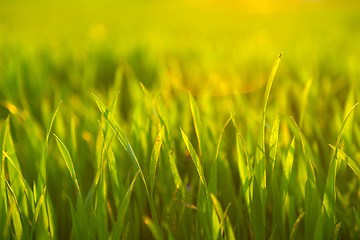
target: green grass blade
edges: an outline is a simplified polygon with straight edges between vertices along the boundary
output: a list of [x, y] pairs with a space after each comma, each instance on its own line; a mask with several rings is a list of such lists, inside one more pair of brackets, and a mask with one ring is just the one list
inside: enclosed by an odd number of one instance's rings
[[265, 239], [266, 234], [265, 219], [264, 209], [260, 194], [261, 188], [259, 184], [258, 183], [256, 178], [254, 178], [253, 183], [253, 197], [251, 203], [250, 221], [251, 225], [251, 229], [255, 240], [261, 240]]
[[222, 140], [223, 134], [226, 128], [232, 119], [231, 115], [227, 120], [222, 128], [222, 129], [219, 136], [216, 151], [215, 158], [213, 162], [212, 163], [209, 179], [208, 188], [210, 193], [212, 193], [216, 195], [217, 191], [217, 186], [218, 182], [217, 178], [218, 172], [218, 161], [221, 144]]
[[[8, 117], [5, 122], [1, 124], [0, 133], [0, 229], [1, 229], [5, 230], [7, 207], [7, 206], [6, 186], [5, 181], [5, 154], [4, 156], [5, 148], [5, 140], [7, 132], [8, 120], [9, 122]], [[3, 231], [0, 232], [0, 237], [6, 237], [2, 235]]]
[[174, 156], [172, 151], [169, 151], [168, 154], [169, 163], [170, 167], [171, 175], [172, 173], [174, 183], [176, 188], [176, 192], [178, 190], [180, 190], [182, 200], [184, 200], [185, 196], [185, 190], [184, 185], [179, 173], [178, 169], [176, 165]]
[[336, 144], [336, 148], [338, 148], [339, 145], [345, 128], [347, 122], [352, 113], [359, 104], [360, 103], [356, 103], [349, 111], [346, 115], [344, 119], [338, 135]]
[[110, 111], [105, 105], [98, 97], [93, 94], [93, 98], [95, 101], [100, 111], [105, 118], [108, 122], [113, 130], [115, 132], [118, 139], [124, 148], [128, 153], [130, 155], [131, 159], [136, 167], [140, 172], [141, 178], [142, 178], [145, 185], [146, 186], [147, 185], [145, 179], [144, 175], [138, 160], [131, 146], [129, 141], [126, 136], [124, 131], [123, 130], [117, 123]]
[[190, 106], [193, 118], [194, 124], [194, 126], [198, 142], [199, 148], [199, 156], [202, 156], [203, 147], [202, 136], [201, 125], [202, 127], [200, 116], [199, 109], [197, 104], [194, 98], [191, 94], [190, 91], [188, 94], [189, 98]]
[[152, 234], [154, 238], [154, 239], [159, 240], [161, 240], [162, 239], [160, 229], [159, 230], [156, 224], [154, 224], [154, 222], [149, 217], [145, 216], [143, 218], [144, 221], [146, 226], [148, 227]]
[[270, 163], [270, 171], [273, 172], [276, 159], [277, 151], [278, 147], [278, 143], [279, 139], [278, 140], [279, 134], [279, 129], [280, 123], [279, 114], [278, 114], [272, 128], [269, 145], [270, 147], [269, 151]]
[[305, 214], [306, 213], [301, 213], [298, 217], [293, 226], [291, 231], [290, 238], [292, 240], [296, 239], [296, 235], [298, 227], [302, 220]]
[[282, 53], [280, 53], [273, 67], [269, 76], [269, 78], [266, 87], [264, 101], [264, 106], [263, 113], [265, 113], [267, 108], [268, 101], [270, 94], [270, 93], [275, 76], [282, 56]]
[[283, 195], [283, 199], [287, 193], [289, 184], [290, 176], [292, 170], [294, 158], [295, 148], [295, 137], [293, 137], [289, 148], [287, 154], [283, 168], [284, 168], [283, 170], [281, 186], [281, 192]]
[[21, 220], [21, 218], [20, 207], [15, 194], [9, 183], [6, 180], [7, 186], [7, 194], [10, 207], [9, 213], [11, 213], [13, 225], [15, 233], [15, 239], [22, 239], [23, 237], [23, 224]]
[[[342, 149], [338, 148], [337, 151], [337, 158], [342, 160], [345, 161], [350, 168], [351, 169], [352, 169], [355, 174], [360, 178], [360, 168], [355, 161], [348, 156]], [[334, 151], [336, 148], [336, 147], [330, 144], [330, 146]]]
[[336, 192], [335, 185], [336, 181], [337, 163], [337, 159], [333, 158], [330, 164], [328, 172], [323, 200], [324, 210], [324, 235], [325, 239], [333, 239], [333, 234], [335, 230], [335, 218], [336, 196]]
[[206, 192], [207, 192], [207, 185], [206, 180], [204, 174], [203, 168], [199, 157], [196, 152], [192, 144], [185, 133], [184, 133], [182, 129], [181, 128], [181, 132], [183, 140], [189, 152], [194, 164], [199, 176], [200, 180], [204, 187]]
[[305, 186], [305, 239], [322, 239], [322, 215], [321, 200], [317, 186], [315, 173], [314, 168], [310, 159], [306, 151], [306, 144], [305, 139], [300, 129], [295, 120], [291, 116], [292, 123], [295, 125], [297, 133], [299, 137], [301, 144], [303, 156], [305, 157], [307, 169], [307, 178]]
[[121, 239], [121, 235], [124, 223], [125, 216], [129, 206], [131, 194], [133, 190], [134, 185], [138, 175], [139, 171], [135, 174], [135, 175], [124, 197], [118, 210], [118, 213], [117, 220], [114, 225], [109, 237], [109, 239]]
[[335, 214], [336, 202], [336, 179], [338, 160], [339, 154], [338, 154], [340, 142], [343, 134], [346, 123], [349, 117], [354, 110], [359, 104], [355, 104], [345, 117], [339, 132], [337, 139], [335, 148], [331, 159], [327, 177], [326, 182], [324, 195], [323, 199], [324, 213], [324, 237], [327, 239], [334, 239], [335, 235], [336, 228], [335, 224], [336, 224]]
[[46, 186], [43, 191], [43, 192], [39, 198], [39, 200], [37, 202], [34, 213], [32, 227], [33, 227], [32, 232], [33, 233], [35, 229], [34, 229], [38, 220], [39, 215], [42, 207], [43, 207], [45, 201], [46, 191], [46, 189], [47, 191]]
[[58, 136], [54, 134], [58, 147], [64, 159], [65, 163], [67, 167], [71, 177], [73, 181], [80, 196], [81, 198], [81, 193], [80, 189], [76, 175], [75, 169], [73, 163], [72, 158], [67, 148], [63, 142], [62, 142]]
[[154, 145], [151, 156], [150, 161], [150, 185], [150, 193], [152, 197], [155, 184], [156, 171], [158, 163], [161, 147], [164, 140], [164, 127], [162, 127], [159, 132]]
[[[39, 168], [38, 183], [38, 189], [42, 189], [45, 187], [46, 183], [46, 162], [48, 147], [48, 145], [50, 134], [52, 130], [53, 124], [58, 111], [61, 104], [61, 101], [60, 101], [53, 111], [49, 125], [47, 132], [45, 141], [44, 146], [42, 152]], [[42, 195], [40, 191], [38, 195]]]
[[266, 182], [266, 173], [265, 150], [266, 152], [265, 145], [265, 133], [266, 115], [266, 111], [270, 94], [271, 89], [281, 58], [282, 54], [280, 53], [272, 69], [266, 86], [264, 100], [264, 106], [262, 116], [258, 138], [256, 151], [255, 152], [255, 165], [254, 169], [255, 173], [255, 176], [258, 180], [259, 184], [263, 190], [260, 192], [262, 200], [263, 206], [265, 201], [264, 191], [263, 191], [266, 187], [267, 183]]

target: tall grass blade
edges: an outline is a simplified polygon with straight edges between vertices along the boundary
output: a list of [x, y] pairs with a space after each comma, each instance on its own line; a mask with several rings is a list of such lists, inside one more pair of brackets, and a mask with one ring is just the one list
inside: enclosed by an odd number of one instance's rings
[[196, 152], [192, 144], [185, 133], [184, 133], [182, 129], [181, 128], [181, 132], [183, 140], [189, 152], [194, 164], [199, 176], [200, 180], [204, 187], [207, 193], [207, 185], [206, 180], [204, 174], [203, 168], [199, 157]]
[[54, 134], [58, 147], [64, 159], [65, 163], [67, 167], [71, 177], [73, 181], [80, 196], [81, 198], [81, 193], [80, 189], [76, 175], [75, 169], [73, 163], [71, 156], [67, 148], [63, 142], [62, 142], [58, 136]]
[[213, 162], [212, 163], [211, 171], [210, 173], [208, 186], [209, 192], [215, 194], [216, 196], [217, 190], [217, 186], [218, 182], [217, 178], [218, 172], [218, 166], [217, 168], [219, 155], [223, 134], [226, 128], [232, 119], [232, 117], [230, 116], [225, 123], [223, 127], [219, 136], [216, 151], [215, 158]]
[[138, 160], [131, 146], [129, 141], [126, 136], [124, 131], [123, 130], [117, 123], [110, 111], [105, 105], [98, 97], [93, 94], [92, 94], [95, 101], [100, 111], [104, 117], [108, 122], [110, 126], [116, 134], [117, 137], [120, 142], [124, 148], [128, 153], [130, 155], [131, 159], [136, 167], [140, 172], [141, 178], [142, 178], [145, 185], [146, 185], [146, 183], [144, 175]]
[[307, 169], [307, 178], [305, 186], [305, 239], [322, 239], [322, 215], [321, 200], [317, 186], [315, 173], [314, 168], [310, 159], [306, 151], [306, 144], [305, 139], [300, 129], [295, 120], [291, 116], [291, 119], [296, 128], [301, 144], [303, 156], [305, 157]]
[[343, 134], [346, 123], [350, 115], [359, 104], [355, 104], [351, 110], [349, 111], [344, 120], [340, 129], [337, 139], [336, 144], [331, 160], [326, 181], [325, 190], [323, 199], [324, 213], [324, 237], [327, 239], [334, 239], [335, 235], [336, 228], [335, 223], [336, 225], [336, 216], [335, 212], [336, 204], [336, 179], [338, 160], [338, 154], [340, 142]]
[[203, 147], [202, 136], [201, 125], [202, 127], [200, 116], [199, 109], [197, 104], [194, 98], [191, 94], [190, 91], [188, 94], [189, 98], [190, 106], [193, 118], [194, 124], [194, 126], [198, 142], [199, 148], [199, 156], [202, 156]]
[[271, 132], [269, 144], [270, 148], [269, 150], [270, 164], [271, 167], [270, 168], [271, 174], [274, 170], [274, 167], [276, 159], [277, 151], [278, 147], [279, 129], [280, 123], [279, 114], [278, 114], [274, 123], [273, 124], [272, 130]]
[[158, 163], [161, 147], [164, 140], [164, 127], [162, 127], [159, 132], [154, 145], [151, 156], [150, 161], [150, 195], [153, 196], [153, 192], [155, 184], [156, 171]]
[[291, 232], [290, 236], [290, 240], [292, 240], [296, 239], [296, 234], [298, 227], [302, 220], [305, 214], [306, 213], [301, 213], [298, 217], [293, 226]]
[[6, 194], [5, 173], [5, 154], [4, 156], [5, 150], [5, 140], [7, 132], [8, 120], [9, 122], [8, 117], [5, 122], [1, 124], [0, 131], [0, 229], [2, 229], [0, 233], [0, 237], [6, 237], [3, 234], [5, 230], [5, 225], [7, 216], [7, 199]]
[[[61, 104], [61, 101], [60, 101], [53, 111], [49, 125], [43, 149], [39, 166], [38, 184], [39, 188], [37, 189], [42, 189], [45, 187], [46, 183], [46, 162], [48, 147], [48, 145], [50, 134], [52, 130], [53, 124], [58, 111]], [[38, 195], [42, 194], [41, 193], [40, 191]]]
[[14, 192], [9, 183], [6, 180], [7, 188], [7, 193], [8, 199], [10, 206], [9, 213], [11, 213], [12, 220], [15, 234], [15, 239], [22, 239], [23, 237], [23, 224], [21, 220], [21, 218], [20, 207]]
[[145, 216], [144, 215], [143, 219], [145, 223], [145, 224], [149, 229], [151, 232], [154, 238], [154, 239], [159, 240], [161, 240], [162, 239], [160, 230], [154, 222], [149, 217]]
[[266, 111], [270, 94], [271, 89], [281, 58], [282, 54], [280, 53], [272, 69], [266, 86], [264, 100], [264, 105], [261, 122], [260, 126], [260, 130], [257, 143], [257, 147], [255, 153], [255, 165], [254, 169], [255, 173], [255, 176], [258, 180], [260, 188], [261, 186], [262, 191], [260, 192], [263, 205], [265, 204], [265, 200], [264, 191], [263, 191], [266, 187], [266, 172], [265, 149], [265, 135], [266, 115]]
[[140, 175], [144, 184], [146, 192], [149, 202], [152, 215], [153, 218], [156, 225], [158, 226], [158, 222], [154, 203], [152, 198], [151, 198], [149, 190], [141, 167], [133, 149], [123, 130], [116, 121], [110, 111], [105, 105], [98, 97], [93, 94], [93, 98], [97, 105], [100, 111], [115, 133], [118, 139], [124, 148], [128, 153], [130, 156], [133, 163], [139, 172]]
[[[360, 178], [360, 168], [356, 162], [351, 158], [340, 148], [338, 148], [337, 151], [337, 158], [342, 160], [345, 161], [350, 168], [351, 169], [352, 169], [355, 174]], [[334, 151], [336, 148], [336, 147], [330, 144], [330, 146]]]
[[281, 186], [281, 192], [284, 200], [286, 194], [287, 194], [290, 177], [291, 172], [292, 170], [294, 158], [295, 148], [295, 138], [294, 136], [291, 142], [283, 168], [284, 168], [283, 170]]
[[250, 216], [251, 230], [253, 234], [255, 240], [264, 240], [266, 235], [265, 218], [264, 210], [265, 212], [264, 206], [261, 199], [260, 193], [261, 189], [258, 182], [256, 178], [254, 178], [253, 183], [253, 198], [251, 202], [251, 209]]
[[135, 182], [139, 173], [139, 170], [135, 175], [118, 209], [118, 214], [117, 219], [110, 234], [109, 239], [115, 239], [113, 240], [120, 239], [121, 239], [121, 234], [123, 229], [125, 216], [129, 206], [131, 194], [132, 193]]
[[273, 67], [269, 76], [269, 77], [266, 88], [265, 92], [264, 105], [263, 113], [265, 113], [267, 108], [268, 101], [270, 94], [270, 93], [275, 76], [282, 56], [282, 53], [280, 53]]

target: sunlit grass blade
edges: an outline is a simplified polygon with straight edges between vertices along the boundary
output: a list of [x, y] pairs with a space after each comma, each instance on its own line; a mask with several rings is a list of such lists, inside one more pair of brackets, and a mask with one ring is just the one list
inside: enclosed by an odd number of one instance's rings
[[260, 193], [261, 189], [258, 183], [256, 178], [254, 178], [253, 183], [253, 197], [251, 202], [250, 205], [251, 210], [250, 215], [251, 230], [253, 234], [254, 238], [252, 239], [261, 240], [265, 239], [266, 234], [265, 221], [264, 207], [261, 198]]
[[192, 144], [185, 133], [184, 133], [182, 129], [181, 128], [181, 132], [183, 140], [189, 152], [194, 164], [199, 176], [200, 180], [204, 187], [207, 193], [207, 185], [203, 169], [202, 164], [199, 157], [196, 152]]
[[159, 240], [161, 240], [162, 239], [160, 230], [149, 217], [145, 216], [143, 218], [144, 221], [146, 226], [148, 227], [152, 234], [154, 238], [154, 239]]
[[123, 130], [117, 123], [110, 111], [105, 105], [98, 97], [93, 94], [93, 98], [95, 101], [100, 111], [105, 118], [108, 122], [113, 130], [116, 134], [117, 137], [124, 148], [128, 153], [130, 155], [131, 159], [136, 167], [140, 172], [141, 178], [142, 178], [145, 185], [146, 185], [146, 183], [144, 175], [138, 160], [131, 146], [129, 141], [126, 136], [124, 131]]
[[158, 225], [158, 222], [155, 207], [153, 200], [150, 195], [150, 194], [144, 174], [135, 153], [130, 143], [125, 134], [124, 130], [118, 124], [108, 108], [105, 105], [98, 97], [93, 94], [93, 98], [97, 105], [100, 111], [107, 121], [115, 133], [118, 139], [124, 148], [130, 156], [133, 163], [139, 172], [140, 175], [144, 184], [146, 192], [146, 194], [148, 198], [153, 219], [154, 219], [155, 224]]
[[139, 172], [137, 172], [134, 177], [122, 201], [120, 206], [119, 206], [117, 219], [113, 227], [113, 229], [111, 233], [110, 234], [109, 239], [119, 239], [121, 238], [121, 234], [123, 229], [125, 216], [129, 206], [131, 194], [133, 190], [133, 188]]
[[161, 147], [164, 139], [164, 127], [162, 127], [158, 134], [152, 152], [150, 160], [150, 193], [152, 197], [153, 193], [155, 182], [156, 171], [158, 163], [160, 152]]
[[219, 136], [216, 151], [215, 158], [213, 162], [212, 163], [211, 170], [209, 178], [208, 188], [210, 193], [212, 193], [216, 195], [217, 191], [217, 184], [218, 166], [217, 168], [218, 162], [219, 154], [222, 140], [224, 131], [232, 119], [232, 117], [230, 116], [225, 123], [223, 127]]
[[296, 239], [296, 234], [298, 227], [302, 220], [305, 214], [306, 213], [301, 213], [298, 217], [292, 228], [290, 236], [290, 239], [292, 240]]
[[7, 188], [7, 192], [8, 200], [10, 205], [9, 212], [11, 214], [13, 226], [14, 227], [15, 239], [22, 239], [23, 237], [23, 224], [21, 220], [21, 218], [20, 207], [14, 192], [9, 183], [6, 180]]
[[289, 214], [289, 207], [288, 188], [290, 180], [290, 176], [292, 171], [294, 158], [295, 146], [295, 138], [294, 136], [288, 149], [286, 157], [282, 165], [283, 171], [277, 171], [275, 174], [281, 179], [280, 188], [274, 184], [276, 183], [274, 178], [272, 187], [273, 193], [272, 191], [273, 197], [272, 195], [274, 209], [273, 212], [273, 217], [274, 221], [277, 225], [277, 232], [274, 228], [274, 237], [286, 238], [286, 231], [283, 230], [287, 228], [286, 224], [287, 220], [286, 218]]
[[61, 141], [59, 137], [54, 134], [54, 136], [56, 139], [57, 144], [62, 155], [71, 177], [73, 181], [80, 196], [81, 198], [81, 193], [80, 189], [76, 175], [75, 169], [73, 163], [72, 158], [67, 148], [63, 142]]
[[263, 113], [265, 113], [267, 108], [268, 101], [270, 94], [270, 93], [275, 76], [282, 56], [282, 53], [280, 53], [273, 67], [269, 76], [269, 78], [266, 87], [264, 101], [264, 106]]
[[[266, 181], [266, 175], [265, 144], [265, 134], [266, 116], [266, 112], [270, 93], [276, 73], [281, 59], [282, 54], [280, 53], [272, 69], [266, 86], [264, 100], [264, 106], [260, 125], [256, 151], [255, 152], [255, 165], [254, 169], [255, 173], [255, 176], [258, 180], [259, 184], [262, 189], [265, 189], [267, 184]], [[264, 192], [262, 191], [260, 192], [261, 196], [263, 205], [264, 205], [265, 199]]]
[[185, 197], [185, 190], [183, 182], [179, 174], [179, 172], [175, 162], [175, 159], [172, 151], [169, 151], [168, 154], [169, 163], [170, 167], [171, 175], [172, 173], [174, 183], [176, 187], [176, 191], [179, 190], [180, 190], [182, 201]]
[[291, 117], [292, 122], [295, 126], [301, 143], [302, 151], [304, 157], [306, 162], [307, 170], [307, 178], [305, 186], [305, 230], [305, 239], [322, 239], [322, 214], [321, 199], [317, 188], [317, 184], [315, 172], [311, 160], [308, 155], [306, 151], [306, 144], [305, 139], [300, 129], [295, 120]]
[[295, 136], [292, 140], [289, 148], [287, 154], [283, 168], [284, 168], [283, 170], [281, 186], [281, 191], [283, 195], [284, 198], [288, 190], [289, 181], [290, 179], [290, 175], [292, 170], [294, 158], [295, 148]]
[[270, 150], [269, 148], [270, 167], [271, 172], [273, 172], [276, 159], [277, 152], [279, 139], [279, 129], [280, 123], [279, 114], [278, 114], [272, 128], [269, 144]]
[[5, 145], [6, 131], [8, 123], [8, 119], [3, 123], [1, 124], [0, 133], [0, 229], [4, 229], [4, 231], [0, 231], [0, 237], [6, 237], [3, 234], [5, 230], [6, 216], [7, 208], [6, 186], [5, 181], [5, 155], [4, 157], [5, 148], [4, 150]]
[[218, 229], [219, 231], [217, 235], [215, 231], [214, 234], [214, 236], [224, 236], [226, 224], [227, 224], [227, 213], [229, 208], [231, 204], [229, 204], [226, 208], [224, 212], [221, 206], [221, 204], [214, 194], [210, 194], [213, 206], [218, 218], [218, 221], [215, 223], [219, 224]]
[[[61, 104], [61, 100], [55, 108], [52, 114], [47, 132], [45, 141], [44, 146], [42, 152], [41, 158], [39, 166], [39, 170], [38, 181], [39, 189], [43, 189], [45, 187], [46, 183], [46, 162], [48, 147], [49, 139], [55, 119], [56, 116], [58, 111]], [[41, 194], [40, 192], [39, 195]]]
[[338, 156], [339, 146], [344, 130], [347, 121], [349, 117], [354, 110], [359, 104], [355, 104], [345, 117], [341, 127], [336, 141], [336, 145], [331, 159], [327, 177], [326, 181], [325, 190], [323, 198], [324, 214], [324, 237], [327, 239], [334, 239], [335, 235], [336, 228], [335, 223], [336, 225], [336, 216], [335, 212], [336, 204], [336, 180], [338, 160]]
[[46, 191], [47, 191], [46, 187], [45, 187], [42, 194], [39, 198], [36, 205], [34, 215], [33, 225], [34, 225], [33, 227], [35, 227], [36, 222], [37, 222], [40, 212], [40, 211], [43, 206], [45, 201]]
[[194, 126], [198, 142], [199, 148], [199, 156], [202, 156], [203, 147], [202, 136], [201, 125], [202, 127], [200, 116], [199, 109], [197, 104], [194, 98], [191, 94], [190, 92], [188, 93], [190, 105], [192, 116], [193, 116]]
[[[346, 162], [348, 166], [352, 169], [355, 174], [360, 178], [360, 168], [355, 161], [348, 156], [341, 148], [338, 148], [337, 151], [337, 157], [342, 160]], [[336, 148], [336, 147], [330, 144], [330, 146], [334, 151]]]

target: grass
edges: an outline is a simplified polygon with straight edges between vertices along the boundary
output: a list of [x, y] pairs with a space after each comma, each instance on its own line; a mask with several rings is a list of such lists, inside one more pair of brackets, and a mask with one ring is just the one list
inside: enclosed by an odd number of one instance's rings
[[[272, 13], [244, 13], [242, 20], [252, 22], [251, 26], [233, 26], [231, 20], [239, 20], [234, 9], [209, 7], [202, 13], [196, 6], [181, 5], [192, 17], [199, 13], [199, 22], [175, 26], [173, 19], [162, 23], [159, 3], [149, 4], [160, 17], [148, 21], [149, 28], [162, 25], [160, 36], [142, 34], [143, 25], [138, 22], [138, 30], [124, 35], [121, 43], [116, 43], [120, 37], [111, 36], [94, 38], [101, 26], [87, 38], [65, 31], [63, 41], [50, 38], [47, 46], [34, 38], [27, 43], [22, 42], [24, 32], [19, 29], [0, 38], [0, 144], [1, 161], [0, 182], [0, 239], [356, 239], [360, 237], [360, 160], [359, 77], [358, 30], [359, 14], [353, 9], [328, 7], [324, 10], [279, 10]], [[0, 20], [10, 25], [19, 21], [4, 14]], [[220, 22], [204, 24], [212, 14], [218, 14]], [[130, 21], [135, 13], [123, 11], [125, 19]], [[104, 24], [111, 30], [111, 20], [104, 18]], [[81, 29], [87, 24], [86, 19], [76, 25]], [[17, 10], [7, 2], [8, 13]], [[318, 18], [329, 18], [325, 27]], [[120, 24], [119, 32], [131, 31]], [[188, 27], [187, 37], [179, 33]], [[130, 9], [136, 9], [137, 4], [129, 4]], [[303, 15], [307, 16], [307, 22], [300, 21]], [[287, 31], [290, 25], [294, 32]]]

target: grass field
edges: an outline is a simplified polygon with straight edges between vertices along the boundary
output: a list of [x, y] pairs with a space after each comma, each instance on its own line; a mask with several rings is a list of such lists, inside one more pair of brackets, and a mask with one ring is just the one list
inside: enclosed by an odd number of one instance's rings
[[354, 1], [259, 1], [255, 3], [228, 1], [123, 1], [119, 3], [107, 0], [101, 4], [83, 1], [57, 3], [37, 1], [3, 1], [0, 7], [0, 239], [360, 239], [360, 112], [358, 105], [360, 93], [360, 5]]

